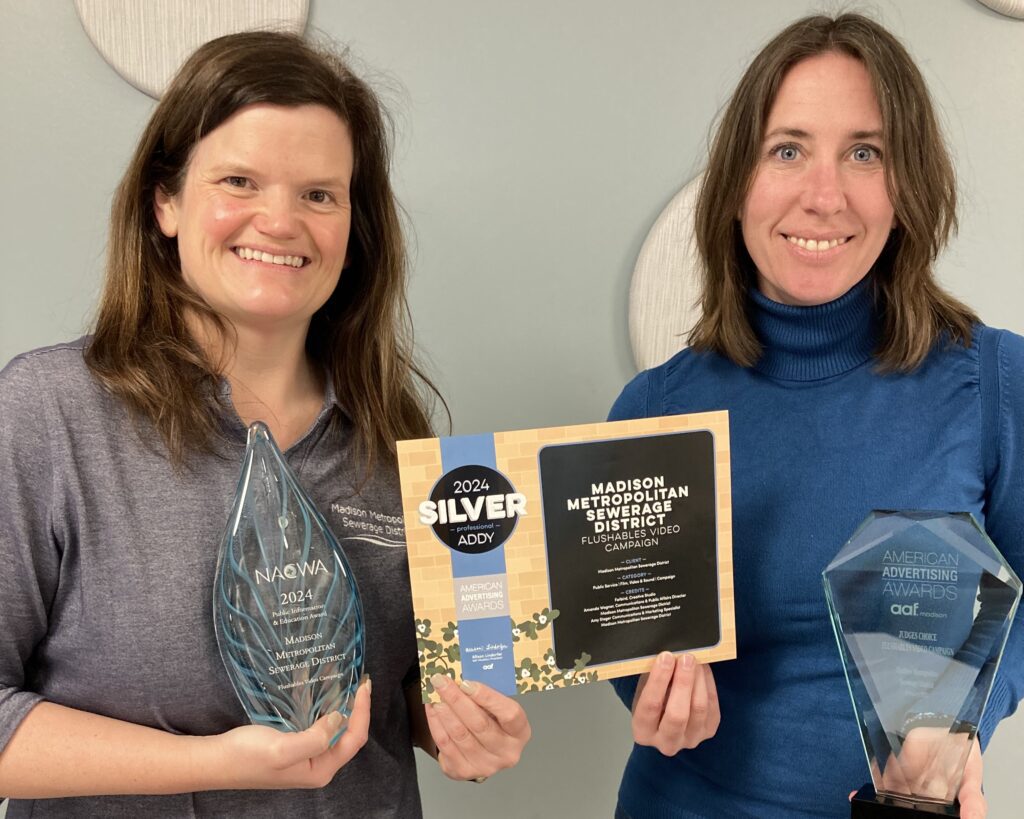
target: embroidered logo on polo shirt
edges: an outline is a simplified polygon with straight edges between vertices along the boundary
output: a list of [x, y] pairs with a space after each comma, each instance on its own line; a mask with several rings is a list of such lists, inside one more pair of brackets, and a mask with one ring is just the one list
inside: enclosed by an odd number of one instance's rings
[[398, 516], [385, 514], [378, 511], [336, 502], [332, 502], [329, 507], [331, 512], [340, 517], [340, 523], [342, 527], [369, 535], [377, 535], [381, 540], [372, 540], [380, 545], [405, 547], [405, 532], [403, 519]]

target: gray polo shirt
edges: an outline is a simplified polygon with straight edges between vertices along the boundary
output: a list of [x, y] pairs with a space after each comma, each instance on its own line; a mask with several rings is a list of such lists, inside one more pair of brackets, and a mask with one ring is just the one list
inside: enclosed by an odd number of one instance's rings
[[[219, 659], [211, 613], [215, 564], [245, 448], [246, 430], [233, 411], [223, 417], [224, 440], [217, 455], [192, 456], [185, 470], [172, 467], [157, 433], [101, 388], [83, 363], [84, 340], [21, 354], [0, 373], [0, 672], [0, 753], [27, 712], [41, 699], [183, 735], [214, 735], [248, 722]], [[343, 545], [360, 588], [366, 621], [366, 670], [374, 680], [369, 741], [323, 790], [206, 792], [170, 796], [12, 800], [7, 816], [304, 816], [419, 816], [420, 808], [403, 685], [416, 679], [416, 648], [397, 477], [393, 466], [381, 465], [366, 484], [352, 452], [351, 428], [343, 422], [341, 435], [331, 431], [330, 418], [341, 411], [330, 389], [322, 412], [307, 434], [286, 452], [287, 460]]]

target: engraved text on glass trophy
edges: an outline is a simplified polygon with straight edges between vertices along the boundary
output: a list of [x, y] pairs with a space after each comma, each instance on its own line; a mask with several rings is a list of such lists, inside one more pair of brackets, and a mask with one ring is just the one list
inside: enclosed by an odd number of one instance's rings
[[233, 685], [251, 721], [283, 730], [303, 730], [335, 709], [347, 715], [362, 672], [364, 650], [363, 617], [355, 581], [340, 545], [286, 463], [264, 423], [252, 424], [236, 495], [219, 555], [213, 598], [216, 634], [221, 655]]
[[954, 805], [1012, 619], [1021, 595], [1021, 582], [971, 515], [930, 512], [872, 512], [823, 573], [828, 604], [878, 801], [943, 815], [958, 815]]

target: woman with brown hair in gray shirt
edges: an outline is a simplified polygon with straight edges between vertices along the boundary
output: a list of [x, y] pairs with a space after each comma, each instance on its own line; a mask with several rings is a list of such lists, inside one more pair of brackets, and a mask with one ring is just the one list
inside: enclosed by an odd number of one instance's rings
[[[425, 709], [419, 699], [418, 669], [394, 456], [394, 440], [431, 434], [426, 396], [435, 391], [412, 362], [405, 296], [406, 256], [389, 174], [388, 129], [376, 96], [339, 58], [289, 35], [247, 32], [203, 45], [184, 65], [152, 116], [114, 200], [105, 289], [92, 337], [20, 355], [0, 373], [0, 567], [0, 793], [12, 797], [8, 816], [75, 815], [418, 816], [413, 743], [428, 750], [452, 779], [478, 779], [515, 764], [531, 732], [521, 706], [483, 685], [444, 686], [441, 704]], [[346, 550], [361, 590], [366, 623], [366, 673], [343, 736], [329, 748], [342, 717], [332, 713], [304, 732], [282, 733], [247, 721], [218, 656], [210, 608], [216, 552], [230, 504], [250, 422], [264, 420], [335, 533], [352, 545]]]

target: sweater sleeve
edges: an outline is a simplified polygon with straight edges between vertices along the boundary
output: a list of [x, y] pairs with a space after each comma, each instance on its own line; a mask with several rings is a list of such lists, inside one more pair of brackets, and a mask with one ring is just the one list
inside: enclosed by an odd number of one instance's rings
[[[651, 391], [652, 387], [652, 371], [646, 371], [639, 374], [627, 384], [613, 405], [608, 416], [609, 421], [627, 420], [654, 416], [660, 414], [660, 405], [656, 399], [652, 401]], [[626, 707], [631, 710], [639, 676], [632, 675], [611, 680], [614, 689]]]
[[650, 393], [652, 385], [652, 371], [648, 370], [640, 373], [631, 380], [624, 388], [610, 410], [607, 420], [611, 421], [628, 420], [649, 417], [660, 414], [655, 407], [652, 411], [652, 397]]
[[[999, 332], [984, 328], [982, 332], [981, 352], [982, 362], [982, 404], [986, 422], [986, 472], [985, 529], [1018, 576], [1024, 576], [1024, 424], [1024, 338], [1008, 332]], [[1019, 606], [1007, 640], [1005, 649], [979, 729], [981, 744], [985, 747], [999, 721], [1014, 712], [1024, 693], [1024, 607]]]
[[22, 356], [12, 361], [0, 374], [0, 473], [4, 476], [0, 499], [0, 753], [4, 748], [25, 716], [43, 698], [27, 687], [27, 668], [34, 651], [47, 636], [49, 611], [57, 586], [60, 562], [51, 514], [54, 480], [54, 472], [47, 432], [46, 414], [37, 377], [30, 357]]

